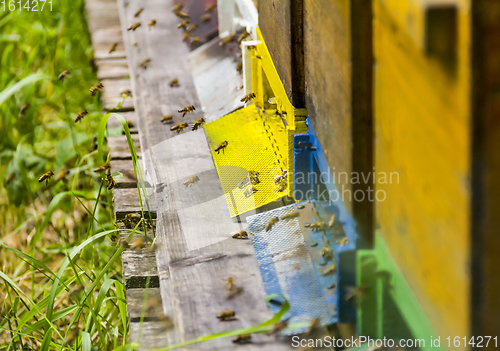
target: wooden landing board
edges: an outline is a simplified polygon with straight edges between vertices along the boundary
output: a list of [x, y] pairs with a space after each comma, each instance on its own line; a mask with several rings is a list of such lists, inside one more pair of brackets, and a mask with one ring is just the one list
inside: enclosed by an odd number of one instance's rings
[[[113, 189], [113, 202], [116, 220], [123, 219], [127, 214], [132, 213], [137, 213], [141, 214], [141, 208], [139, 204], [139, 197], [137, 188], [121, 189]], [[146, 190], [149, 206], [151, 213], [152, 218], [156, 218], [156, 211], [157, 207], [156, 204], [155, 197], [151, 188], [147, 188]], [[143, 202], [143, 208], [146, 218], [148, 218], [147, 212], [148, 208], [147, 208], [144, 196], [142, 196]]]
[[117, 59], [99, 60], [96, 61], [96, 65], [98, 69], [97, 74], [99, 80], [108, 79], [125, 79], [129, 78], [129, 72], [126, 58]]
[[[159, 204], [157, 232], [158, 244], [157, 257], [164, 310], [172, 316], [175, 327], [169, 335], [174, 343], [221, 331], [253, 326], [268, 319], [273, 315], [264, 302], [265, 293], [251, 241], [231, 239], [230, 231], [241, 228], [241, 224], [231, 221], [203, 129], [193, 132], [186, 128], [180, 135], [170, 132], [170, 125], [163, 126], [159, 120], [163, 114], [174, 114], [174, 123], [192, 121], [203, 116], [190, 72], [188, 61], [188, 48], [181, 42], [181, 34], [176, 28], [178, 20], [171, 11], [173, 1], [152, 0], [147, 2], [147, 6], [140, 17], [141, 23], [153, 18], [158, 22], [152, 31], [140, 28], [134, 32], [127, 32], [125, 38], [139, 123], [140, 137], [145, 139], [142, 152], [150, 157], [151, 171]], [[239, 349], [261, 349], [274, 350], [289, 349], [290, 345], [272, 337], [256, 336], [261, 340], [253, 345], [238, 346]], [[129, 0], [127, 8], [120, 0], [120, 12], [123, 29], [135, 22], [134, 12], [145, 3], [137, 0]], [[194, 345], [194, 350], [233, 349], [232, 340], [222, 339], [211, 342]], [[245, 292], [234, 299], [226, 299], [225, 279], [232, 276]], [[238, 319], [227, 323], [219, 322], [216, 317], [218, 312], [235, 309]], [[179, 108], [191, 104], [195, 105], [197, 110], [183, 118], [175, 111]], [[197, 174], [201, 180], [190, 187], [183, 186], [183, 182]], [[181, 88], [171, 88], [167, 83], [174, 78], [179, 78]], [[137, 67], [140, 62], [147, 58], [152, 59], [147, 70]], [[171, 306], [166, 306], [164, 301], [173, 302]], [[138, 50], [132, 45], [139, 42]]]
[[[120, 112], [117, 114], [120, 114], [126, 120], [130, 122], [129, 126], [129, 130], [131, 134], [138, 134], [138, 125], [137, 116], [135, 112]], [[124, 135], [124, 132], [121, 123], [118, 119], [114, 117], [110, 117], [107, 122], [107, 128], [109, 129], [122, 128], [122, 132]]]
[[[126, 136], [108, 136], [107, 141], [108, 149], [110, 153], [110, 160], [131, 160], [131, 154], [130, 150]], [[141, 147], [139, 138], [136, 134], [131, 135], [134, 145], [137, 156], [141, 158]]]
[[109, 162], [111, 169], [111, 173], [118, 172], [122, 174], [122, 177], [116, 178], [114, 179], [117, 184], [115, 188], [137, 188], [137, 178], [134, 173], [133, 162], [130, 160], [113, 160]]
[[[100, 81], [104, 86], [101, 97], [102, 101], [103, 109], [107, 111], [124, 112], [133, 111], [134, 109], [133, 99], [129, 97], [124, 100], [121, 93], [126, 90], [131, 90], [131, 85], [129, 79], [104, 79]], [[121, 108], [116, 108], [118, 103], [123, 102]]]

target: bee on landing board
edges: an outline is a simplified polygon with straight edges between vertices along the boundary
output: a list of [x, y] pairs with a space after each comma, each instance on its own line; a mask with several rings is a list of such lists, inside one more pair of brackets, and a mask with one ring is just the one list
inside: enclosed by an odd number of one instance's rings
[[139, 8], [134, 15], [134, 17], [139, 17], [139, 16], [144, 10], [144, 8]]
[[230, 299], [240, 294], [243, 290], [243, 289], [234, 284], [234, 279], [231, 277], [227, 279], [226, 284], [226, 289], [228, 290], [228, 294], [225, 298]]
[[204, 22], [207, 22], [211, 20], [211, 14], [210, 14], [206, 13], [208, 14], [203, 14], [200, 19]]
[[70, 71], [68, 70], [66, 70], [62, 72], [58, 77], [59, 80], [63, 81], [65, 77], [66, 78], [70, 73]]
[[341, 239], [339, 243], [340, 246], [346, 245], [348, 244], [348, 240], [347, 237], [345, 237]]
[[151, 30], [151, 27], [156, 25], [156, 20], [152, 19], [154, 20], [150, 20], [148, 23], [149, 30], [150, 28]]
[[174, 122], [173, 121], [173, 119], [172, 115], [166, 115], [162, 117], [161, 122], [161, 123], [165, 124]]
[[200, 43], [201, 41], [201, 37], [197, 36], [198, 37], [195, 37], [191, 40], [190, 45], [194, 45]]
[[104, 87], [102, 83], [98, 83], [96, 84], [89, 89], [90, 93], [90, 96], [96, 96], [94, 95]]
[[118, 43], [113, 43], [108, 53], [109, 54], [113, 53], [116, 49], [118, 45]]
[[171, 131], [175, 131], [175, 132], [179, 133], [184, 129], [188, 127], [188, 122], [185, 122], [178, 124], [170, 128]]
[[190, 187], [191, 186], [200, 180], [198, 176], [194, 176], [192, 177], [183, 183], [186, 187]]
[[179, 11], [175, 13], [177, 17], [181, 18], [186, 19], [190, 18], [190, 16], [184, 12], [180, 11]]
[[172, 12], [175, 13], [182, 10], [183, 8], [183, 4], [179, 4], [175, 5], [172, 9]]
[[232, 238], [236, 239], [240, 239], [243, 240], [248, 239], [248, 233], [246, 231], [242, 230], [241, 231], [234, 233], [232, 233]]
[[193, 124], [191, 129], [194, 131], [198, 129], [205, 121], [205, 119], [203, 118], [198, 119], [194, 124]]
[[251, 187], [246, 190], [245, 189], [244, 196], [248, 198], [249, 197], [251, 196], [259, 190], [252, 186]]
[[225, 148], [228, 146], [228, 142], [227, 141], [223, 141], [222, 143], [217, 146], [216, 147], [214, 150], [218, 155], [222, 149], [223, 153], [224, 153]]
[[191, 33], [192, 32], [196, 30], [199, 26], [196, 24], [191, 24], [193, 25], [186, 26], [185, 29], [186, 31]]
[[313, 231], [322, 231], [326, 230], [326, 224], [323, 222], [312, 222], [314, 223], [309, 223], [304, 226], [307, 227], [311, 229]]
[[178, 87], [180, 86], [179, 82], [177, 78], [172, 79], [169, 83], [169, 86], [172, 87]]
[[333, 264], [323, 270], [322, 275], [325, 276], [330, 275], [334, 273], [335, 273], [336, 269], [336, 264]]
[[268, 223], [267, 223], [265, 228], [266, 232], [271, 230], [273, 226], [277, 223], [278, 223], [279, 219], [278, 217], [274, 217], [270, 219]]
[[46, 181], [46, 185], [48, 185], [48, 182], [50, 178], [54, 175], [54, 172], [51, 170], [49, 171], [44, 174], [39, 178], [39, 182], [43, 182], [44, 180]]
[[240, 99], [240, 101], [246, 103], [255, 98], [256, 96], [256, 94], [255, 93], [252, 93], [248, 94], [244, 96]]
[[151, 61], [151, 59], [147, 59], [143, 60], [143, 61], [139, 63], [139, 67], [144, 68], [142, 69], [147, 69], [148, 65]]
[[195, 110], [195, 106], [193, 105], [189, 105], [189, 106], [182, 108], [178, 110], [178, 113], [182, 113], [183, 114], [182, 116], [183, 118], [186, 114], [191, 112]]
[[74, 119], [74, 122], [77, 123], [83, 119], [87, 114], [88, 116], [88, 112], [87, 110], [83, 110], [77, 114]]
[[218, 7], [216, 6], [218, 5], [214, 4], [209, 6], [205, 9], [205, 13], [211, 13]]
[[179, 29], [184, 28], [182, 29], [187, 29], [185, 28], [189, 25], [190, 21], [188, 20], [183, 20], [182, 22], [178, 24], [177, 28]]
[[185, 42], [190, 38], [190, 34], [191, 33], [187, 32], [183, 34], [183, 38], [182, 41]]
[[256, 184], [260, 183], [260, 181], [258, 177], [259, 173], [254, 171], [250, 171], [248, 172], [250, 181], [255, 185]]
[[127, 31], [134, 31], [141, 26], [141, 23], [137, 22], [139, 23], [136, 23], [132, 24], [128, 29], [127, 27]]
[[245, 344], [250, 343], [252, 342], [250, 334], [240, 334], [242, 335], [237, 335], [232, 341], [233, 343], [238, 344]]
[[299, 212], [296, 210], [294, 210], [290, 212], [282, 216], [281, 215], [281, 220], [287, 220], [292, 219], [300, 216]]
[[285, 190], [287, 186], [287, 183], [286, 182], [282, 182], [279, 186], [278, 191], [281, 192]]
[[235, 319], [235, 312], [233, 311], [225, 311], [218, 314], [217, 313], [217, 318], [221, 321], [230, 321]]
[[287, 176], [287, 171], [286, 171], [281, 175], [279, 175], [274, 178], [274, 182], [275, 184], [279, 184], [285, 180], [286, 180]]

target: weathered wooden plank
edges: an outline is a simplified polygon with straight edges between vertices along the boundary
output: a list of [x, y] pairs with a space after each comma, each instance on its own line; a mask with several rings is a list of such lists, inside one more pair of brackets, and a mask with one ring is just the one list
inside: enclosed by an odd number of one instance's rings
[[159, 279], [156, 264], [156, 260], [154, 252], [145, 253], [144, 250], [137, 250], [137, 252], [133, 250], [124, 250], [122, 254], [122, 267], [123, 277], [125, 281], [125, 289], [144, 289], [148, 287], [151, 288], [159, 288]]
[[[130, 289], [126, 291], [127, 309], [129, 320], [132, 324], [139, 322], [142, 316], [144, 322], [153, 321], [158, 321], [163, 314], [163, 309], [161, 301], [161, 294], [159, 288], [151, 288], [147, 289]], [[156, 301], [160, 302], [157, 305]]]
[[[304, 21], [303, 14], [304, 0], [275, 0], [273, 1], [261, 1], [258, 3], [259, 17], [259, 25], [277, 71], [280, 77], [290, 102], [296, 107], [305, 107], [305, 85], [304, 62], [304, 44], [303, 35]], [[323, 16], [331, 16], [327, 12]]]
[[[131, 160], [131, 154], [127, 139], [127, 137], [123, 135], [124, 136], [111, 136], [107, 137], [107, 141], [108, 149], [110, 153], [110, 159], [115, 160]], [[137, 156], [141, 158], [141, 147], [138, 135], [134, 134], [131, 135]]]
[[[124, 188], [126, 189], [113, 189], [113, 202], [116, 220], [120, 220], [124, 218], [127, 214], [132, 213], [137, 213], [141, 214], [143, 209], [145, 218], [149, 218], [148, 212], [148, 208], [146, 202], [146, 198], [142, 195], [143, 204], [143, 208], [141, 209], [139, 198], [138, 189], [128, 188], [130, 189]], [[151, 188], [146, 188], [147, 196], [147, 200], [152, 218], [156, 218], [157, 207], [156, 204], [156, 199], [153, 192]]]
[[500, 283], [497, 269], [500, 265], [500, 238], [497, 231], [500, 226], [500, 154], [500, 120], [497, 115], [500, 108], [499, 92], [500, 82], [500, 65], [498, 59], [500, 52], [500, 3], [495, 0], [472, 1], [472, 41], [473, 93], [473, 123], [472, 152], [473, 156], [472, 167], [472, 222], [470, 227], [472, 264], [471, 298], [471, 318], [469, 335], [497, 335], [500, 328], [500, 314], [491, 311], [500, 311]]
[[[373, 182], [356, 182], [350, 178], [352, 173], [368, 175], [373, 169], [373, 141], [371, 89], [372, 61], [371, 7], [364, 1], [352, 0], [338, 0], [325, 2], [316, 0], [304, 0], [304, 36], [305, 74], [307, 83], [306, 102], [308, 113], [324, 152], [327, 161], [334, 176], [347, 171], [348, 177], [334, 177], [340, 193], [346, 192], [367, 194], [368, 188]], [[345, 206], [358, 224], [357, 231], [362, 235], [361, 246], [371, 244], [373, 235], [373, 204], [366, 195], [363, 201], [355, 201], [352, 197], [345, 195], [344, 200]]]
[[[134, 110], [134, 106], [133, 99], [129, 97], [124, 99], [121, 93], [127, 90], [131, 90], [130, 80], [126, 79], [105, 79], [100, 82], [104, 85], [102, 92], [102, 99], [103, 109], [109, 111], [125, 112]], [[122, 107], [117, 107], [119, 102], [123, 102]]]
[[[174, 114], [174, 123], [194, 120], [203, 116], [190, 73], [188, 61], [188, 50], [181, 40], [181, 34], [176, 28], [178, 19], [169, 11], [174, 4], [170, 1], [151, 0], [140, 19], [156, 18], [157, 23], [153, 31], [141, 28], [133, 32], [127, 32], [125, 39], [138, 115], [141, 138], [146, 138], [147, 148], [142, 153], [148, 153], [151, 158], [159, 206], [157, 233], [158, 242], [157, 257], [163, 300], [176, 302], [171, 308], [175, 326], [172, 337], [174, 341], [186, 340], [219, 331], [251, 326], [266, 320], [272, 315], [264, 301], [265, 293], [251, 242], [231, 239], [231, 230], [240, 229], [240, 225], [231, 220], [203, 130], [193, 132], [187, 129], [180, 134], [174, 134], [168, 130], [170, 126], [163, 126], [158, 119], [165, 114]], [[132, 0], [127, 7], [120, 6], [122, 26], [129, 26], [134, 20], [133, 13], [143, 4], [139, 1]], [[232, 276], [246, 291], [235, 299], [226, 299], [225, 279]], [[196, 345], [194, 349], [223, 349], [235, 346], [228, 340], [217, 340], [212, 343]], [[215, 317], [217, 313], [230, 309], [236, 310], [238, 319], [229, 323], [221, 323]], [[258, 345], [262, 348], [277, 350], [290, 348], [289, 344], [284, 344], [273, 338], [265, 338], [267, 343]], [[192, 104], [198, 108], [195, 112], [182, 117], [176, 112], [177, 108]], [[200, 181], [189, 188], [183, 185], [186, 180], [199, 173]], [[177, 77], [181, 83], [181, 88], [171, 88], [167, 82]], [[147, 58], [151, 59], [149, 67], [145, 70], [138, 67], [139, 63]], [[132, 45], [139, 42], [139, 51]]]
[[[137, 114], [134, 112], [119, 112], [119, 113], [128, 123], [129, 130], [131, 134], [138, 134], [138, 127]], [[122, 134], [124, 134], [124, 132], [121, 123], [118, 119], [114, 117], [110, 117], [108, 120], [107, 124], [107, 128], [109, 129], [122, 128]]]
[[113, 160], [109, 162], [111, 169], [112, 173], [118, 172], [122, 174], [122, 177], [119, 178], [115, 178], [116, 188], [137, 188], [137, 178], [134, 172], [133, 163], [131, 160]]
[[125, 79], [129, 78], [129, 72], [126, 58], [121, 59], [117, 59], [101, 60], [95, 61], [98, 69], [97, 74], [99, 80], [108, 79]]

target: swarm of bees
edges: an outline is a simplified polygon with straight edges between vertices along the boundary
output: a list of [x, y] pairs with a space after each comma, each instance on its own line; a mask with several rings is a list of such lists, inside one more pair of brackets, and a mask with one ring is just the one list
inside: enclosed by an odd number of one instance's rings
[[102, 83], [98, 83], [96, 84], [90, 88], [90, 96], [96, 96], [94, 95], [104, 87]]
[[175, 131], [175, 132], [179, 133], [184, 129], [188, 127], [188, 122], [185, 122], [178, 124], [170, 128], [171, 131]]
[[255, 98], [256, 96], [256, 94], [255, 93], [252, 93], [248, 94], [244, 96], [240, 99], [240, 101], [246, 103]]
[[46, 181], [46, 185], [48, 185], [48, 182], [50, 178], [54, 175], [54, 172], [51, 170], [49, 171], [44, 174], [39, 178], [39, 182], [43, 182], [44, 180]]
[[221, 150], [222, 150], [224, 154], [224, 149], [228, 146], [228, 142], [227, 141], [223, 141], [221, 144], [217, 145], [215, 149], [213, 150], [219, 154]]
[[81, 120], [87, 115], [88, 115], [88, 111], [87, 110], [83, 110], [81, 111], [75, 116], [74, 121], [76, 123], [77, 123]]
[[196, 110], [194, 109], [196, 109], [194, 105], [191, 105], [187, 106], [178, 110], [178, 113], [182, 113], [182, 117], [184, 117], [186, 114]]
[[66, 78], [69, 74], [70, 76], [70, 71], [68, 70], [66, 70], [62, 72], [58, 77], [59, 80], [63, 81], [65, 77]]
[[198, 129], [205, 121], [205, 120], [203, 117], [197, 120], [197, 121], [193, 123], [191, 130], [194, 131]]
[[198, 176], [193, 176], [183, 183], [186, 187], [190, 187], [194, 184], [198, 182], [200, 180]]

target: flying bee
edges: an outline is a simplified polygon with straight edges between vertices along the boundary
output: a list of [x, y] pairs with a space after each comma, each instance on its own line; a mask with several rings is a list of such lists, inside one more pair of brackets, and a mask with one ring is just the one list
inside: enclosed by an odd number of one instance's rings
[[190, 25], [186, 27], [185, 28], [186, 31], [188, 32], [192, 32], [196, 30], [199, 26], [197, 24], [194, 24]]
[[130, 248], [133, 250], [143, 249], [146, 245], [146, 243], [144, 237], [140, 237], [136, 239], [130, 244]]
[[127, 27], [127, 31], [134, 31], [141, 26], [141, 23], [137, 22], [139, 23], [136, 23], [132, 24], [128, 29]]
[[286, 182], [282, 182], [279, 186], [278, 191], [281, 192], [285, 190], [287, 186], [287, 183]]
[[43, 182], [44, 180], [46, 181], [46, 185], [48, 185], [48, 182], [50, 178], [54, 175], [54, 172], [51, 170], [49, 171], [44, 174], [39, 178], [39, 182]]
[[175, 13], [182, 10], [183, 8], [183, 4], [179, 4], [175, 5], [172, 9], [172, 12]]
[[174, 324], [172, 320], [168, 315], [162, 314], [161, 313], [160, 320], [165, 330], [168, 330], [173, 328]]
[[207, 22], [211, 20], [211, 15], [209, 14], [203, 14], [200, 19], [204, 22]]
[[232, 238], [236, 239], [240, 239], [245, 240], [243, 239], [248, 239], [248, 233], [246, 231], [242, 230], [238, 232], [237, 232], [232, 235]]
[[95, 96], [96, 92], [101, 90], [104, 87], [102, 83], [98, 83], [96, 84], [89, 89], [90, 93], [90, 96]]
[[180, 11], [178, 11], [177, 13], [176, 11], [176, 16], [180, 18], [186, 19], [190, 18], [190, 16], [184, 12]]
[[278, 223], [279, 219], [278, 217], [273, 217], [273, 219], [272, 217], [266, 225], [265, 228], [266, 232], [271, 230], [273, 226], [277, 223]]
[[189, 32], [185, 32], [183, 35], [183, 37], [182, 41], [185, 42], [190, 38], [190, 34]]
[[249, 197], [253, 195], [253, 194], [259, 190], [252, 186], [251, 187], [246, 190], [245, 189], [244, 196], [248, 198]]
[[62, 170], [64, 171], [59, 172], [54, 179], [55, 183], [56, 182], [60, 181], [66, 178], [66, 176], [70, 174], [70, 171], [68, 170]]
[[88, 115], [88, 111], [87, 110], [83, 110], [81, 111], [75, 116], [74, 121], [76, 123], [77, 123], [81, 120], [87, 115]]
[[161, 118], [161, 123], [165, 124], [173, 122], [173, 119], [172, 115], [166, 115]]
[[235, 312], [233, 311], [225, 311], [218, 314], [217, 313], [217, 318], [221, 321], [229, 321], [235, 319]]
[[179, 84], [179, 82], [177, 78], [172, 79], [169, 83], [169, 86], [172, 87], [177, 87], [181, 86]]
[[119, 239], [118, 245], [124, 248], [129, 248], [130, 246], [128, 242], [126, 241], [128, 240], [121, 239], [120, 241]]
[[69, 296], [72, 296], [70, 297], [77, 295], [83, 291], [85, 290], [83, 289], [85, 289], [83, 285], [80, 285], [74, 289], [70, 291]]
[[191, 129], [194, 131], [198, 129], [205, 121], [205, 120], [203, 117], [199, 119], [193, 124]]
[[138, 9], [134, 15], [134, 17], [139, 17], [139, 16], [144, 10], [144, 8], [139, 8], [141, 9]]
[[106, 163], [102, 165], [101, 166], [96, 168], [93, 170], [95, 173], [99, 173], [105, 171], [110, 168], [110, 165], [107, 163]]
[[186, 187], [190, 187], [191, 186], [200, 180], [198, 176], [194, 176], [192, 177], [183, 183]]
[[118, 43], [113, 43], [110, 49], [108, 54], [109, 54], [113, 53], [116, 49], [118, 45]]
[[26, 111], [30, 108], [31, 104], [28, 102], [26, 103], [21, 107], [19, 115], [21, 116], [25, 114]]
[[331, 217], [331, 218], [328, 224], [329, 227], [333, 227], [335, 219], [335, 215], [333, 214]]
[[205, 9], [205, 13], [212, 13], [217, 7], [217, 5], [215, 4], [213, 4], [209, 6]]
[[112, 177], [109, 167], [106, 171], [107, 189], [109, 190], [113, 189], [116, 185], [116, 182], [114, 180], [113, 175]]
[[78, 328], [73, 328], [69, 333], [66, 338], [64, 344], [64, 346], [67, 346], [71, 344], [77, 339], [79, 335], [79, 331]]
[[341, 239], [339, 243], [340, 247], [341, 246], [345, 245], [349, 243], [347, 237], [345, 237]]
[[147, 69], [148, 64], [151, 62], [151, 59], [146, 59], [142, 61], [139, 65], [139, 67], [144, 68], [142, 69]]
[[243, 189], [250, 183], [250, 179], [251, 178], [247, 177], [246, 178], [239, 182], [237, 185], [239, 189]]
[[287, 175], [287, 171], [286, 171], [281, 175], [279, 175], [274, 178], [274, 183], [277, 184], [278, 184], [284, 181], [285, 179], [286, 181]]
[[255, 93], [252, 93], [248, 94], [244, 96], [240, 99], [240, 101], [246, 103], [255, 98], [256, 96], [256, 94]]
[[292, 211], [282, 216], [281, 215], [281, 220], [286, 220], [296, 218], [300, 216], [300, 213], [296, 210], [292, 210]]
[[216, 151], [218, 155], [222, 149], [223, 153], [224, 153], [225, 148], [228, 146], [228, 142], [227, 141], [223, 141], [222, 143], [217, 146], [215, 146], [217, 147], [213, 150]]
[[322, 231], [326, 230], [326, 224], [323, 222], [312, 222], [314, 223], [309, 223], [304, 226], [307, 227], [311, 229], [313, 231]]
[[235, 36], [234, 33], [223, 38], [219, 44], [219, 46], [223, 47], [230, 43], [231, 42], [235, 40]]
[[188, 20], [183, 20], [182, 22], [178, 24], [177, 28], [179, 29], [184, 28], [182, 29], [187, 29], [185, 28], [189, 25], [190, 21]]
[[6, 179], [6, 183], [7, 185], [15, 178], [16, 174], [15, 172], [11, 172], [7, 177]]
[[124, 98], [128, 97], [132, 97], [132, 93], [131, 90], [127, 89], [122, 91], [121, 91], [120, 95]]
[[197, 36], [198, 37], [195, 37], [191, 40], [190, 45], [193, 45], [201, 42], [201, 37]]
[[179, 133], [184, 129], [188, 127], [188, 122], [185, 122], [178, 124], [170, 128], [171, 131], [177, 131], [175, 132]]
[[232, 341], [233, 343], [238, 344], [244, 344], [251, 343], [251, 335], [249, 334], [240, 334], [242, 335], [237, 335]]
[[70, 73], [70, 71], [68, 70], [66, 70], [62, 72], [58, 77], [59, 80], [63, 81], [65, 77], [66, 78]]
[[269, 335], [277, 334], [286, 328], [288, 324], [288, 321], [284, 321], [276, 323], [273, 327], [266, 335], [271, 336]]
[[322, 275], [325, 276], [330, 275], [334, 273], [335, 273], [336, 269], [336, 264], [333, 264], [323, 270]]
[[189, 105], [189, 106], [182, 108], [178, 110], [178, 113], [183, 113], [182, 117], [184, 117], [186, 114], [191, 112], [195, 110], [195, 106], [193, 105]]
[[148, 27], [150, 27], [150, 30], [152, 26], [156, 25], [156, 20], [152, 19], [154, 20], [150, 20], [148, 23]]

